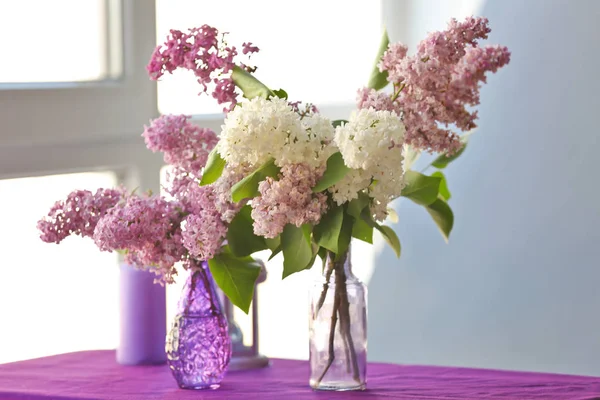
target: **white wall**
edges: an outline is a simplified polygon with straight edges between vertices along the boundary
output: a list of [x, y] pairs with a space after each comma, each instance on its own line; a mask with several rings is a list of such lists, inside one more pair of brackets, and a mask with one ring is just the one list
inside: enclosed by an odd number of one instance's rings
[[396, 226], [405, 250], [399, 262], [386, 247], [376, 255], [376, 269], [369, 286], [370, 360], [406, 363], [456, 365], [600, 375], [600, 262], [598, 258], [600, 243], [600, 186], [598, 176], [600, 145], [597, 117], [600, 113], [600, 2], [593, 0], [488, 0], [480, 13], [490, 18], [493, 31], [489, 42], [505, 44], [513, 51], [511, 64], [490, 79], [482, 94], [479, 129], [464, 156], [447, 170], [456, 222], [450, 245], [445, 245], [424, 210], [407, 201], [400, 204], [400, 224]]

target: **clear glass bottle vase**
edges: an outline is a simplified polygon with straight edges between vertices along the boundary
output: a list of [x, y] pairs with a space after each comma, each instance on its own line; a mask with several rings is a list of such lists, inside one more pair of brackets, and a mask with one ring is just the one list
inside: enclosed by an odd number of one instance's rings
[[317, 390], [364, 390], [366, 386], [367, 346], [367, 288], [351, 272], [350, 249], [336, 260], [335, 255], [328, 253], [323, 269], [322, 279], [313, 286], [310, 293], [310, 313], [309, 317], [310, 335], [310, 386]]
[[224, 376], [231, 357], [232, 346], [228, 330], [228, 323], [216, 290], [216, 286], [206, 262], [191, 262], [190, 274], [185, 283], [178, 305], [178, 311], [170, 331], [167, 336], [166, 345], [167, 361], [175, 379], [180, 387], [186, 389], [215, 389], [219, 387]]

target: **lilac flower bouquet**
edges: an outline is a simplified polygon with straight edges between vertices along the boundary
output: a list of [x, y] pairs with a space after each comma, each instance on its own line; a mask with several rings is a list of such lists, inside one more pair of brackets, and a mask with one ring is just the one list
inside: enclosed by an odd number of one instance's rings
[[[381, 224], [392, 212], [389, 203], [401, 196], [423, 205], [447, 241], [455, 219], [448, 203], [450, 193], [442, 169], [465, 150], [467, 133], [476, 127], [477, 112], [471, 109], [479, 103], [479, 90], [488, 72], [495, 72], [510, 61], [507, 47], [478, 45], [478, 41], [487, 38], [490, 29], [486, 18], [469, 18], [462, 22], [452, 20], [445, 31], [432, 33], [420, 43], [415, 54], [409, 56], [407, 47], [399, 43], [391, 44], [385, 33], [368, 86], [358, 91], [357, 109], [345, 120], [331, 120], [319, 113], [315, 105], [289, 101], [285, 89], [274, 90], [254, 77], [252, 69], [234, 65], [230, 78], [247, 100], [228, 110], [218, 144], [209, 156], [200, 184], [207, 185], [218, 180], [220, 176], [233, 174], [243, 177], [231, 187], [231, 199], [242, 207], [231, 223], [227, 237], [229, 249], [237, 256], [246, 256], [261, 250], [271, 250], [272, 256], [283, 252], [283, 278], [312, 267], [317, 257], [323, 260], [323, 279], [311, 297], [310, 324], [310, 344], [311, 386], [318, 390], [361, 390], [366, 386], [366, 288], [352, 275], [349, 253], [352, 238], [372, 243], [374, 230], [378, 231], [400, 257], [400, 242], [392, 228]], [[431, 165], [439, 169], [430, 176], [409, 169], [421, 151], [440, 153]], [[173, 58], [154, 59], [153, 69], [162, 72]], [[217, 255], [208, 263], [215, 268], [222, 268], [226, 261]], [[235, 97], [227, 97], [233, 105]]]
[[[227, 234], [227, 251], [241, 258], [262, 250], [271, 250], [273, 254], [284, 253], [284, 277], [311, 267], [317, 257], [341, 260], [353, 238], [371, 243], [374, 230], [380, 232], [396, 253], [400, 256], [400, 241], [392, 229], [381, 224], [394, 211], [387, 206], [401, 195], [425, 207], [447, 240], [453, 225], [453, 215], [448, 203], [450, 193], [442, 169], [466, 150], [468, 133], [476, 126], [477, 112], [472, 108], [479, 104], [479, 90], [488, 72], [495, 72], [510, 61], [510, 53], [505, 46], [479, 46], [478, 41], [487, 39], [490, 30], [487, 19], [471, 17], [462, 22], [452, 20], [445, 31], [432, 33], [420, 43], [415, 54], [408, 55], [407, 47], [399, 43], [391, 44], [385, 33], [368, 86], [358, 91], [357, 108], [346, 120], [331, 120], [319, 113], [316, 105], [290, 101], [284, 89], [273, 90], [254, 76], [256, 68], [228, 63], [236, 49], [214, 41], [205, 42], [206, 33], [213, 28], [205, 26], [185, 34], [174, 30], [164, 46], [157, 47], [148, 68], [154, 80], [179, 67], [194, 71], [204, 91], [208, 91], [209, 73], [215, 74], [212, 96], [228, 106], [218, 143], [209, 155], [201, 180], [202, 187], [214, 185], [227, 176], [230, 192], [218, 194], [235, 205]], [[428, 176], [409, 169], [421, 151], [440, 154], [431, 165], [439, 170]], [[210, 48], [228, 52], [227, 62], [214, 62]], [[217, 253], [208, 263], [216, 269], [225, 263]], [[259, 51], [250, 43], [244, 43], [243, 54]]]
[[[389, 203], [402, 196], [424, 207], [447, 241], [455, 219], [448, 203], [450, 193], [442, 169], [466, 150], [468, 134], [476, 125], [479, 91], [487, 76], [508, 63], [511, 55], [505, 46], [479, 46], [479, 41], [487, 38], [490, 31], [487, 19], [471, 17], [462, 22], [452, 20], [445, 31], [431, 33], [410, 56], [404, 44], [391, 44], [385, 32], [368, 85], [358, 90], [357, 107], [346, 120], [329, 120], [313, 104], [290, 101], [284, 89], [273, 89], [255, 78], [256, 69], [238, 61], [240, 55], [215, 28], [206, 25], [184, 32], [172, 30], [165, 43], [155, 49], [147, 68], [151, 78], [156, 80], [180, 68], [193, 71], [203, 93], [210, 93], [224, 108], [225, 120], [218, 138], [213, 131], [192, 126], [186, 116], [163, 116], [150, 123], [143, 135], [150, 150], [164, 152], [164, 160], [174, 167], [167, 190], [173, 199], [127, 194], [122, 189], [72, 193], [66, 201], [57, 203], [40, 225], [43, 241], [58, 242], [71, 233], [92, 237], [101, 250], [124, 250], [129, 263], [156, 272], [161, 282], [172, 283], [176, 261], [206, 260], [217, 284], [235, 305], [248, 312], [258, 272], [250, 255], [265, 250], [283, 254], [283, 278], [313, 266], [317, 257], [323, 260], [323, 280], [312, 307], [311, 335], [316, 335], [323, 324], [323, 345], [311, 343], [311, 385], [318, 389], [363, 389], [366, 360], [366, 333], [359, 328], [367, 323], [363, 291], [349, 269], [349, 250], [352, 237], [372, 244], [374, 231], [378, 231], [400, 257], [400, 241], [393, 229], [381, 223], [394, 214]], [[438, 169], [429, 176], [409, 169], [422, 151], [440, 154], [430, 165]], [[240, 48], [244, 57], [260, 50], [249, 41]], [[351, 374], [351, 384], [344, 381], [343, 372]]]

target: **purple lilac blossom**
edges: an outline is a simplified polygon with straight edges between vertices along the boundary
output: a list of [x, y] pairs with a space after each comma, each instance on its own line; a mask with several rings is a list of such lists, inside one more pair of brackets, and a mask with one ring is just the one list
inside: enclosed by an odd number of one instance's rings
[[164, 115], [151, 121], [150, 126], [146, 126], [142, 135], [148, 148], [154, 152], [160, 151], [164, 153], [164, 162], [180, 168], [189, 173], [199, 176], [202, 169], [207, 161], [208, 155], [217, 143], [218, 139], [217, 135], [211, 130], [207, 128], [201, 128], [189, 122], [190, 117], [183, 115]]
[[259, 48], [255, 46], [250, 42], [244, 42], [242, 46], [243, 49], [242, 52], [244, 55], [258, 52], [259, 50]]
[[[230, 104], [222, 109], [225, 113], [231, 111], [237, 103], [237, 96], [231, 75], [231, 71], [235, 65], [234, 60], [238, 53], [236, 47], [228, 47], [224, 41], [224, 36], [220, 40], [218, 30], [208, 25], [204, 25], [198, 28], [189, 29], [187, 33], [172, 29], [164, 44], [156, 47], [147, 66], [148, 72], [152, 80], [157, 80], [163, 76], [165, 72], [171, 73], [179, 67], [193, 72], [202, 87], [201, 93], [208, 93], [208, 84], [215, 83], [212, 95], [219, 104]], [[244, 43], [242, 53], [249, 54], [257, 52], [259, 49], [251, 43]]]
[[174, 201], [168, 201], [164, 198], [159, 196], [129, 196], [125, 202], [117, 205], [109, 210], [96, 226], [93, 237], [96, 244], [102, 251], [125, 250], [125, 262], [139, 268], [148, 269], [158, 275], [161, 282], [172, 283], [175, 272], [174, 263], [185, 260], [186, 253], [182, 243], [181, 222], [185, 215], [179, 203]]
[[214, 204], [212, 207], [203, 209], [199, 214], [191, 214], [186, 217], [183, 233], [182, 231], [183, 244], [190, 254], [200, 260], [208, 260], [213, 258], [219, 251], [227, 233], [227, 225], [222, 221], [219, 213], [214, 208]]
[[124, 193], [123, 189], [98, 189], [95, 194], [87, 190], [77, 190], [70, 193], [65, 201], [57, 201], [46, 216], [39, 221], [37, 226], [40, 231], [42, 241], [50, 243], [60, 243], [63, 239], [72, 234], [79, 235], [83, 237], [91, 237], [99, 220], [124, 197]]

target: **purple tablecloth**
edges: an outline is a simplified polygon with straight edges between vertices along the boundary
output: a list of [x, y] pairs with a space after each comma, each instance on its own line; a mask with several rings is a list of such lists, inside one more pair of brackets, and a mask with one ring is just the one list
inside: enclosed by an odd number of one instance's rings
[[59, 400], [74, 399], [152, 400], [157, 399], [245, 399], [369, 399], [376, 398], [421, 399], [512, 399], [516, 400], [539, 399], [600, 399], [600, 378], [547, 374], [441, 367], [407, 366], [373, 363], [368, 368], [368, 390], [363, 392], [314, 392], [308, 388], [308, 367], [306, 362], [275, 359], [270, 367], [260, 370], [229, 373], [219, 390], [211, 391], [192, 391], [178, 389], [167, 366], [123, 366], [116, 364], [114, 351], [88, 351], [67, 354], [20, 362], [0, 365], [0, 400], [47, 399]]

